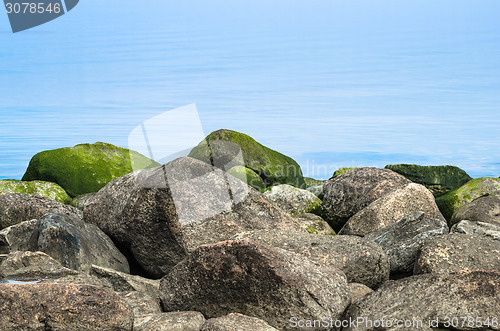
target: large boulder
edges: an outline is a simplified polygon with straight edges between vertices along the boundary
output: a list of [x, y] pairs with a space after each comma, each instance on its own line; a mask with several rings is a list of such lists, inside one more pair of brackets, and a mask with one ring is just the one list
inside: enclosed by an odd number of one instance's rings
[[449, 273], [464, 270], [492, 270], [500, 272], [500, 241], [490, 237], [481, 235], [471, 235], [459, 233], [453, 233], [446, 235], [438, 236], [430, 238], [423, 242], [420, 248], [414, 271], [415, 274], [428, 273]]
[[132, 311], [126, 302], [114, 293], [104, 289], [87, 285], [41, 284], [0, 284], [0, 330], [103, 330], [107, 331], [126, 330], [132, 330], [133, 322]]
[[491, 237], [495, 239], [500, 240], [500, 225], [491, 224], [482, 222], [474, 221], [463, 220], [453, 225], [450, 230], [450, 233], [457, 233], [472, 234], [485, 235]]
[[39, 220], [33, 219], [34, 220], [25, 221], [18, 224], [13, 225], [4, 229], [0, 231], [0, 254], [7, 254], [11, 252], [37, 250], [37, 242], [36, 242], [39, 225]]
[[335, 235], [335, 233], [328, 223], [321, 217], [317, 215], [309, 213], [306, 213], [293, 216], [307, 232], [314, 234], [329, 235]]
[[234, 166], [240, 165], [252, 170], [262, 178], [267, 186], [271, 186], [281, 184], [287, 184], [301, 188], [306, 188], [306, 186], [300, 166], [291, 158], [262, 145], [249, 136], [235, 131], [223, 129], [211, 133], [196, 147], [190, 152], [189, 156], [211, 164], [222, 169], [227, 171]]
[[417, 258], [418, 248], [423, 241], [428, 238], [436, 235], [449, 233], [449, 229], [445, 220], [426, 217], [424, 212], [416, 211], [406, 215], [396, 223], [366, 235], [365, 239], [375, 242], [380, 245], [388, 257], [390, 262], [390, 267], [391, 273], [405, 273], [412, 272]]
[[149, 314], [161, 314], [161, 307], [159, 303], [159, 299], [150, 296], [142, 292], [134, 291], [123, 291], [116, 293], [129, 304], [134, 314], [134, 318], [140, 315]]
[[364, 284], [372, 288], [376, 288], [385, 281], [389, 279], [389, 261], [379, 245], [364, 239], [357, 236], [335, 236], [317, 235], [299, 232], [267, 230], [257, 230], [248, 232], [241, 233], [235, 236], [234, 239], [249, 239], [262, 244], [288, 250], [302, 255], [317, 263], [325, 263], [343, 271], [346, 275], [348, 282], [355, 282]]
[[331, 179], [326, 182], [323, 187], [323, 191], [324, 195], [322, 203], [323, 215], [335, 231], [340, 230], [347, 220], [374, 201], [386, 194], [397, 189], [405, 187], [410, 181], [398, 174], [390, 170], [385, 169], [369, 168], [360, 168], [353, 171]]
[[46, 214], [40, 221], [38, 232], [37, 246], [37, 250], [44, 252], [62, 263], [63, 266], [76, 270], [88, 271], [93, 264], [118, 270], [124, 272], [129, 272], [129, 267], [128, 262], [124, 255], [117, 249], [109, 237], [99, 229], [96, 225], [86, 223], [77, 217], [61, 214]]
[[425, 213], [428, 218], [445, 220], [436, 205], [434, 197], [430, 191], [420, 184], [411, 183], [402, 188], [391, 192], [385, 195], [373, 202], [367, 207], [363, 209], [350, 218], [338, 234], [365, 235], [374, 232], [397, 222], [410, 212], [421, 211]]
[[0, 195], [0, 230], [13, 225], [26, 221], [40, 218], [46, 214], [51, 213], [60, 213], [73, 216], [82, 217], [82, 212], [75, 207], [66, 205], [48, 198], [34, 195], [27, 195], [19, 193], [5, 193]]
[[61, 203], [68, 204], [71, 202], [71, 198], [64, 189], [55, 183], [48, 182], [35, 180], [36, 181], [22, 181], [10, 179], [6, 179], [4, 180], [0, 180], [0, 193], [21, 193], [29, 195], [34, 195], [43, 196]]
[[261, 194], [236, 178], [204, 162], [187, 157], [174, 160], [163, 166], [132, 173], [113, 181], [97, 193], [95, 197], [84, 209], [84, 217], [85, 221], [95, 224], [123, 247], [131, 252], [141, 267], [155, 277], [160, 278], [192, 251], [203, 244], [214, 243], [228, 239], [240, 232], [256, 229], [275, 229], [304, 231], [298, 222], [282, 211]]
[[306, 213], [319, 213], [321, 209], [321, 200], [312, 193], [306, 190], [297, 188], [287, 184], [284, 184], [275, 186], [263, 193], [264, 195], [284, 211], [292, 215], [296, 215]]
[[154, 313], [141, 315], [135, 317], [133, 331], [200, 331], [204, 324], [205, 320], [204, 316], [200, 313], [195, 311], [181, 311], [177, 312]]
[[71, 202], [71, 205], [83, 211], [84, 207], [92, 200], [96, 193], [94, 192], [95, 193], [90, 193], [84, 194], [74, 198]]
[[448, 165], [436, 166], [423, 166], [411, 164], [399, 164], [395, 165], [387, 165], [385, 168], [399, 173], [413, 182], [423, 185], [431, 191], [436, 196], [440, 196], [448, 192], [460, 187], [472, 179], [465, 171], [455, 166]]
[[331, 266], [315, 264], [303, 256], [284, 250], [256, 243], [250, 240], [234, 240], [200, 247], [163, 277], [160, 284], [160, 295], [164, 311], [191, 310], [198, 310], [207, 318], [216, 318], [235, 312], [263, 319], [275, 328], [287, 330], [293, 329], [290, 325], [290, 318], [314, 320], [328, 317], [339, 319], [350, 302], [350, 293], [344, 273]]
[[225, 316], [210, 319], [205, 322], [201, 330], [202, 331], [245, 331], [249, 330], [256, 331], [277, 331], [277, 329], [273, 328], [266, 322], [260, 319], [236, 313], [232, 313]]
[[500, 190], [500, 179], [498, 178], [483, 177], [483, 178], [474, 179], [468, 182], [459, 188], [448, 193], [436, 199], [436, 202], [444, 217], [449, 221], [451, 220], [454, 213], [462, 206], [480, 197], [490, 195]]
[[136, 152], [107, 143], [98, 142], [94, 144], [82, 144], [71, 147], [62, 148], [51, 150], [41, 152], [32, 157], [26, 172], [23, 177], [23, 181], [39, 180], [48, 181], [56, 183], [63, 187], [69, 195], [73, 197], [92, 192], [97, 192], [109, 182], [134, 170], [155, 167], [159, 164]]
[[259, 191], [263, 190], [266, 186], [262, 178], [256, 173], [252, 170], [243, 166], [239, 165], [241, 166], [236, 166], [231, 168], [228, 172], [231, 175], [241, 180], [249, 185]]
[[21, 279], [40, 280], [49, 277], [60, 277], [77, 274], [77, 271], [63, 267], [59, 262], [42, 252], [30, 252], [32, 251], [22, 252], [19, 251], [8, 254], [4, 260], [0, 264], [0, 279], [7, 277], [14, 279]]
[[456, 210], [451, 219], [451, 225], [455, 224], [463, 220], [476, 221], [486, 223], [494, 224], [500, 226], [500, 191], [498, 191], [497, 196], [493, 196], [495, 195], [481, 197], [461, 206], [461, 207]]
[[[365, 331], [370, 330], [434, 330], [441, 326], [446, 330], [500, 330], [498, 319], [498, 313], [500, 309], [500, 273], [491, 271], [473, 271], [448, 274], [428, 274], [409, 277], [395, 281], [387, 282], [374, 292], [355, 302], [351, 305], [347, 313], [345, 330]], [[350, 320], [354, 324], [347, 324]], [[489, 327], [484, 323], [489, 323]]]

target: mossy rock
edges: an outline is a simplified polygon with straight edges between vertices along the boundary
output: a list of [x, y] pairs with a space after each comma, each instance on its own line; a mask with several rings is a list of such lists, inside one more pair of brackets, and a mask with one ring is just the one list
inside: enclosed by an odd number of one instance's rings
[[333, 178], [335, 178], [343, 174], [349, 173], [358, 169], [360, 169], [357, 167], [344, 167], [337, 169], [334, 173], [332, 177]]
[[260, 176], [252, 170], [247, 168], [243, 166], [235, 166], [228, 171], [229, 174], [245, 182], [252, 187], [260, 191], [265, 188], [265, 186], [264, 182]]
[[73, 197], [98, 191], [111, 181], [135, 170], [155, 167], [160, 165], [158, 163], [136, 152], [107, 143], [98, 142], [94, 144], [82, 144], [74, 146], [41, 152], [32, 157], [27, 170], [23, 177], [23, 180], [41, 180], [53, 182], [58, 184], [65, 189], [68, 194]]
[[388, 165], [384, 168], [397, 172], [413, 182], [423, 185], [429, 189], [436, 197], [443, 195], [450, 191], [457, 189], [472, 179], [465, 171], [455, 166], [448, 165], [438, 166], [422, 166], [411, 164], [400, 164], [396, 165]]
[[72, 199], [62, 187], [55, 183], [43, 181], [36, 180], [32, 181], [22, 181], [10, 179], [0, 180], [0, 193], [20, 193], [30, 195], [36, 195], [50, 198], [51, 199], [62, 203], [67, 204], [71, 203]]
[[306, 185], [307, 188], [319, 186], [324, 184], [325, 180], [320, 180], [312, 178], [306, 177], [304, 177], [304, 178]]
[[304, 189], [306, 186], [302, 172], [299, 165], [291, 158], [262, 145], [249, 136], [235, 131], [222, 129], [211, 133], [197, 146], [190, 152], [189, 156], [211, 164], [222, 169], [227, 169], [239, 165], [243, 166], [252, 170], [256, 173], [263, 179], [266, 186], [282, 184], [287, 184]]
[[500, 178], [484, 177], [469, 181], [464, 185], [457, 189], [437, 198], [436, 203], [444, 217], [450, 222], [453, 215], [458, 208], [480, 197], [490, 195], [500, 190]]

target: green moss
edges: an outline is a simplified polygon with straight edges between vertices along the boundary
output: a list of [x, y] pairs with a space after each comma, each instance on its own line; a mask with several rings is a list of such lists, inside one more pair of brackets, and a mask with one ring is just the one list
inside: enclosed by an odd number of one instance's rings
[[63, 203], [67, 204], [71, 203], [71, 198], [63, 188], [58, 185], [54, 183], [42, 181], [34, 180], [36, 181], [21, 181], [8, 179], [6, 180], [0, 180], [0, 193], [20, 193], [30, 195], [37, 195], [47, 197], [53, 200]]
[[325, 180], [318, 180], [313, 178], [305, 177], [304, 178], [306, 185], [307, 188], [322, 185], [324, 184]]
[[306, 187], [300, 166], [291, 158], [262, 145], [249, 136], [238, 132], [224, 129], [213, 132], [209, 135], [196, 147], [190, 152], [189, 156], [220, 167], [226, 166], [228, 164], [244, 166], [252, 170], [262, 178], [267, 186], [282, 184], [287, 184], [302, 188]]
[[333, 178], [337, 177], [343, 174], [349, 173], [360, 168], [354, 167], [342, 167], [335, 171], [332, 177]]
[[74, 197], [84, 194], [98, 191], [108, 183], [113, 180], [135, 170], [159, 166], [159, 164], [147, 158], [136, 152], [107, 143], [98, 142], [94, 144], [81, 144], [74, 147], [69, 147], [46, 151], [41, 152], [35, 155], [31, 160], [27, 170], [23, 177], [23, 180], [42, 180], [57, 183], [67, 191], [69, 195]]
[[260, 176], [256, 173], [250, 169], [246, 168], [243, 166], [235, 166], [228, 171], [228, 173], [237, 178], [238, 178], [254, 188], [260, 191], [265, 188], [265, 186], [264, 182]]

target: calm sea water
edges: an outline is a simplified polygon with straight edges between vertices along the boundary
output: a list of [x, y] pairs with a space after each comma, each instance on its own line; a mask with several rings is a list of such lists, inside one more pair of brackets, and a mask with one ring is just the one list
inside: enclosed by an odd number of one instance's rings
[[333, 1], [186, 1], [180, 2], [153, 0], [140, 2], [128, 0], [114, 1], [84, 0], [70, 13], [54, 21], [26, 32], [11, 34], [6, 14], [0, 15], [0, 178], [21, 178], [32, 155], [40, 151], [87, 142], [104, 141], [127, 147], [129, 132], [147, 119], [180, 106], [196, 103], [205, 134], [222, 127], [245, 132], [263, 144], [297, 159], [307, 176], [327, 179], [336, 168], [344, 166], [382, 166], [395, 163], [415, 163], [425, 165], [453, 164], [461, 167], [474, 177], [500, 175], [499, 143], [500, 133], [500, 28], [498, 1]]

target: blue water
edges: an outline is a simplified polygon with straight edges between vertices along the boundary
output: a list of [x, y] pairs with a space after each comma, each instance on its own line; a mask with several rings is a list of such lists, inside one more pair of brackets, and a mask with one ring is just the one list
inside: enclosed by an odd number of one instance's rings
[[40, 151], [87, 142], [104, 141], [127, 147], [129, 131], [147, 119], [174, 108], [196, 102], [205, 134], [223, 127], [247, 133], [263, 144], [295, 158], [308, 176], [327, 179], [336, 168], [344, 166], [382, 166], [395, 163], [450, 164], [460, 166], [472, 176], [500, 176], [499, 148], [500, 128], [500, 2], [495, 0], [349, 1], [320, 0], [310, 1], [259, 0], [251, 1], [129, 1], [84, 0], [69, 13], [56, 20], [28, 31], [12, 34], [5, 14], [0, 14], [0, 178], [21, 178], [32, 155]]

